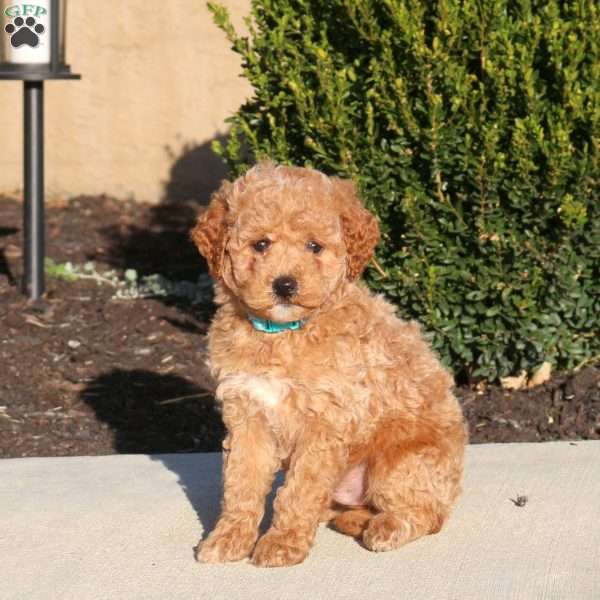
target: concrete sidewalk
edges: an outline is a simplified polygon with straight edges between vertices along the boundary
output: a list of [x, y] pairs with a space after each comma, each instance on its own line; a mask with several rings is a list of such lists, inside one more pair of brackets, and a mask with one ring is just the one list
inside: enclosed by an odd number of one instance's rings
[[[366, 600], [374, 599], [481, 600], [596, 600], [600, 599], [600, 442], [557, 443], [470, 446], [468, 452], [464, 493], [449, 523], [439, 535], [426, 537], [395, 552], [372, 555], [353, 540], [322, 527], [308, 560], [297, 568], [261, 570], [245, 563], [212, 566], [196, 564], [192, 550], [204, 528], [212, 528], [219, 509], [220, 456], [214, 454], [11, 459], [0, 460], [0, 599], [58, 599], [62, 600], [123, 599]], [[511, 500], [526, 494], [529, 502], [519, 508]]]

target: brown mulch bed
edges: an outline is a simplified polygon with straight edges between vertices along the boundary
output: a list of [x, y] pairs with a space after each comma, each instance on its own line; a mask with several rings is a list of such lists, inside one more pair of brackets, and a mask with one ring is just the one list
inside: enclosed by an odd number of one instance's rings
[[[92, 281], [47, 279], [47, 293], [42, 302], [31, 304], [20, 295], [17, 285], [21, 276], [21, 206], [15, 199], [0, 198], [0, 457], [211, 451], [219, 449], [223, 428], [210, 391], [211, 383], [206, 371], [205, 333], [214, 307], [164, 298], [128, 300], [113, 299], [113, 288]], [[58, 262], [70, 261], [80, 264], [93, 259], [100, 270], [135, 268], [140, 274], [160, 273], [174, 280], [195, 280], [204, 267], [186, 234], [199, 207], [188, 202], [150, 206], [103, 197], [81, 198], [47, 207], [47, 255]], [[576, 373], [554, 375], [550, 381], [531, 390], [510, 392], [494, 386], [477, 390], [462, 386], [458, 391], [470, 428], [472, 442], [517, 442], [555, 440], [600, 439], [600, 364], [584, 367]]]

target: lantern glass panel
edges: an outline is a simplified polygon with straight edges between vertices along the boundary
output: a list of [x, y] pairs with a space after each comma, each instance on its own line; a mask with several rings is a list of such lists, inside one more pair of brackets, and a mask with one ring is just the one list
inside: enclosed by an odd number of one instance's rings
[[[51, 29], [53, 25], [52, 4], [51, 0], [31, 0], [27, 2], [21, 2], [14, 0], [0, 0], [0, 63], [16, 65], [47, 65], [52, 62], [51, 49]], [[65, 42], [66, 0], [59, 0], [58, 45], [59, 55], [56, 62], [60, 64], [65, 64]]]

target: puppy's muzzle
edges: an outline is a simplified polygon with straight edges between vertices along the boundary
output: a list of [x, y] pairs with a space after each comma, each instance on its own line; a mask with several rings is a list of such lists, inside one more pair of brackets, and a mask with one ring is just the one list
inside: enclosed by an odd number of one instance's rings
[[286, 300], [292, 297], [297, 292], [298, 288], [298, 284], [297, 280], [292, 277], [288, 276], [280, 276], [275, 279], [272, 284], [272, 288], [274, 293], [280, 298]]

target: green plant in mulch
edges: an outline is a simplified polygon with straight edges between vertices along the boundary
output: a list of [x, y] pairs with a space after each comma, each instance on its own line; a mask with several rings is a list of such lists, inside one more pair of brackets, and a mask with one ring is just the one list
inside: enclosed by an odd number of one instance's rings
[[237, 176], [259, 158], [270, 157], [280, 162], [309, 166], [355, 180], [367, 206], [379, 216], [383, 237], [376, 255], [387, 276], [371, 271], [367, 275], [368, 284], [394, 301], [403, 315], [422, 320], [443, 360], [465, 379], [494, 379], [551, 361], [555, 368], [570, 368], [600, 351], [600, 9], [596, 0], [380, 0], [252, 0], [247, 36], [236, 33], [225, 8], [209, 3], [214, 18], [242, 59], [243, 71], [255, 92], [230, 120], [231, 134], [227, 143], [214, 145]]
[[48, 276], [67, 281], [74, 281], [82, 279], [94, 280], [99, 284], [109, 285], [115, 288], [113, 299], [133, 299], [159, 297], [171, 297], [186, 301], [192, 304], [205, 304], [212, 301], [213, 295], [213, 288], [211, 278], [206, 274], [201, 274], [196, 282], [186, 281], [173, 281], [159, 274], [144, 275], [140, 277], [135, 269], [126, 269], [121, 277], [115, 270], [106, 271], [101, 273], [97, 271], [95, 263], [91, 261], [81, 265], [72, 264], [71, 262], [58, 263], [47, 257], [45, 264], [45, 271]]

